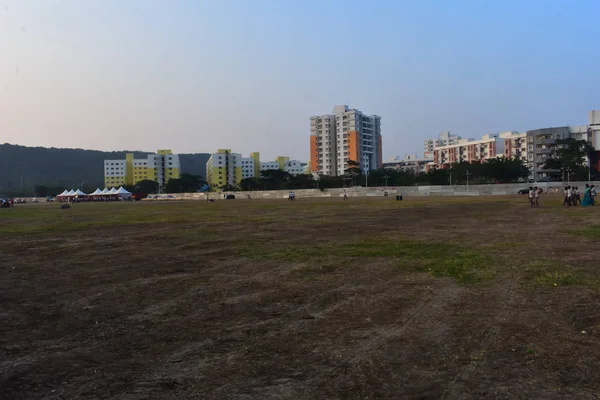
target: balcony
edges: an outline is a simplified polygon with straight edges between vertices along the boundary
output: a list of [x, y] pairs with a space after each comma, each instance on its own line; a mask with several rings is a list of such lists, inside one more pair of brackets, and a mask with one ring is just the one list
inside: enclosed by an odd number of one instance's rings
[[556, 140], [552, 138], [538, 138], [536, 141], [537, 144], [539, 144], [554, 145], [556, 141]]

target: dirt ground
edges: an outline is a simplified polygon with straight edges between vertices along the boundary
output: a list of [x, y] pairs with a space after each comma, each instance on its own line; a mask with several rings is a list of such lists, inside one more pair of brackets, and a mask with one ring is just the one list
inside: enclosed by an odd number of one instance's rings
[[71, 210], [60, 210], [58, 205], [27, 205], [0, 211], [0, 399], [385, 399], [600, 399], [600, 207], [562, 208], [558, 197], [544, 197], [540, 209], [530, 209], [524, 197], [515, 197], [407, 199], [401, 202], [386, 198], [279, 201], [155, 202], [74, 205]]

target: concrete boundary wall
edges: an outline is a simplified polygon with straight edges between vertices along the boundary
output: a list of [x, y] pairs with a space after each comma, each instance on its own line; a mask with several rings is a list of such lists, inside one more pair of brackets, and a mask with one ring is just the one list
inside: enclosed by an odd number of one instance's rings
[[[357, 187], [345, 189], [349, 197], [371, 197], [384, 196], [385, 192], [390, 196], [402, 195], [407, 197], [420, 196], [480, 196], [503, 195], [516, 195], [519, 190], [534, 186], [540, 187], [547, 193], [562, 193], [562, 189], [566, 184], [559, 182], [530, 184], [526, 183], [518, 184], [472, 185], [467, 185], [391, 187]], [[271, 191], [246, 191], [226, 192], [236, 195], [236, 199], [247, 199], [249, 194], [252, 199], [287, 199], [289, 191], [285, 190], [275, 190]], [[302, 189], [294, 191], [297, 198], [343, 198], [344, 188], [335, 189]], [[212, 193], [175, 193], [167, 194], [181, 200], [191, 200], [224, 199], [224, 193], [210, 192]], [[588, 182], [571, 182], [570, 186], [577, 186], [582, 190]], [[600, 182], [590, 182], [593, 184], [600, 189]]]

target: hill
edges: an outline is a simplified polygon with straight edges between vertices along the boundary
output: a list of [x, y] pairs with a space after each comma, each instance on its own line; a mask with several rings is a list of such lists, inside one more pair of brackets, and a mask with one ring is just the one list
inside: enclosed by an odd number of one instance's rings
[[[108, 159], [124, 159], [126, 153], [133, 153], [136, 158], [142, 158], [147, 156], [148, 152], [132, 151], [106, 152], [93, 150], [37, 147], [30, 147], [7, 144], [0, 144], [0, 192], [13, 192], [30, 191], [37, 185], [73, 187], [78, 187], [82, 181], [86, 181], [85, 188], [94, 188], [103, 186], [103, 160]], [[210, 155], [205, 153], [197, 154], [180, 154], [181, 172], [205, 176], [205, 165]]]

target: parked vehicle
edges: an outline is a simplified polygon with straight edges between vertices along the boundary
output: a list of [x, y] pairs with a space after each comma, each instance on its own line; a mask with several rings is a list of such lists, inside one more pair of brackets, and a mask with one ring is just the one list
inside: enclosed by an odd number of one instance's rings
[[146, 193], [133, 193], [132, 196], [132, 200], [137, 201], [139, 201], [145, 198], [152, 198], [154, 197], [150, 196]]
[[[525, 189], [520, 189], [518, 192], [519, 195], [525, 195], [529, 193], [529, 189], [527, 188]], [[540, 193], [543, 193], [543, 189], [542, 188], [538, 188], [540, 191]]]

